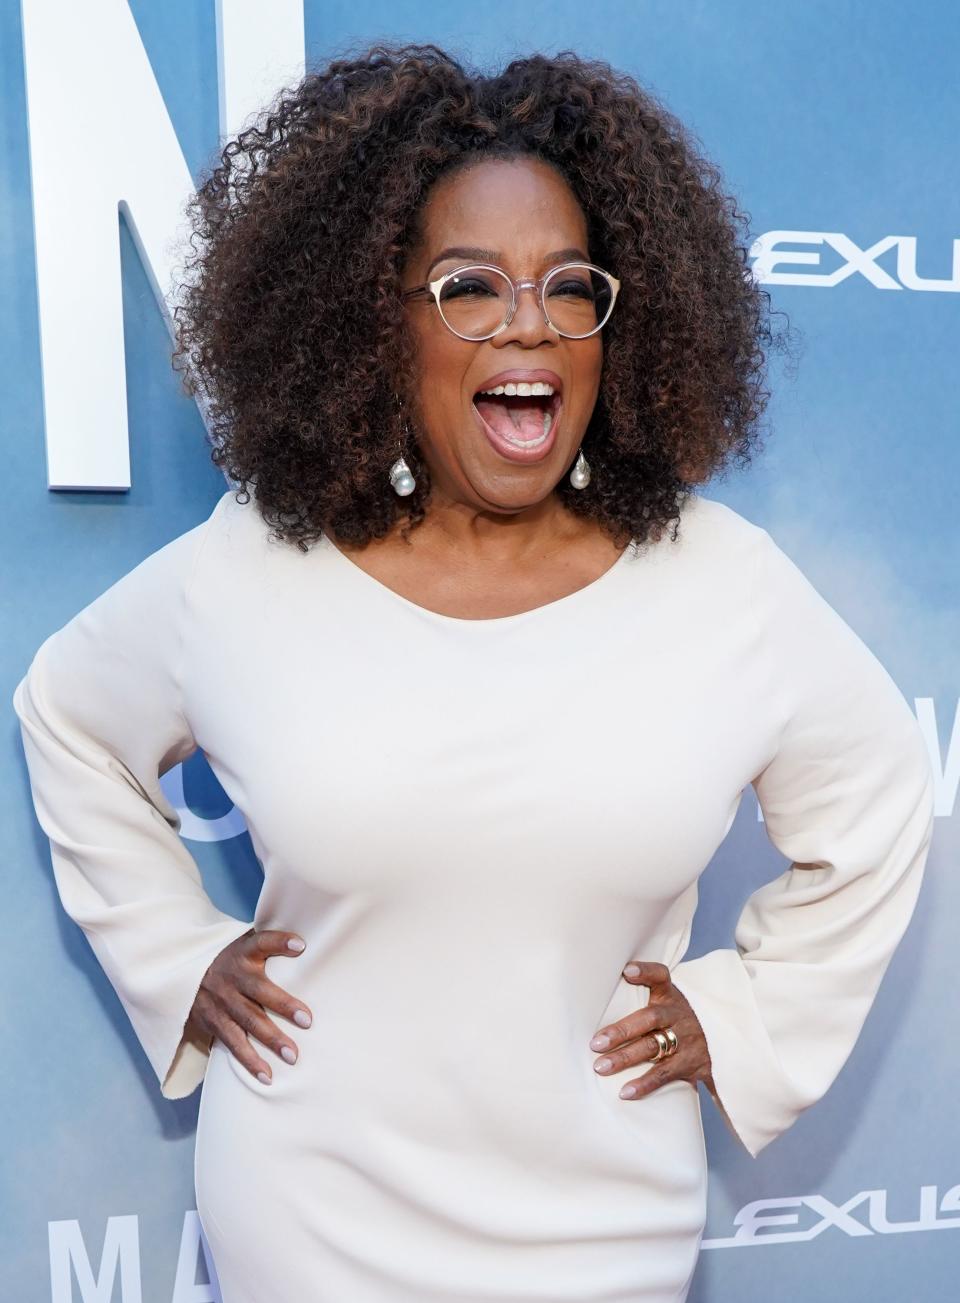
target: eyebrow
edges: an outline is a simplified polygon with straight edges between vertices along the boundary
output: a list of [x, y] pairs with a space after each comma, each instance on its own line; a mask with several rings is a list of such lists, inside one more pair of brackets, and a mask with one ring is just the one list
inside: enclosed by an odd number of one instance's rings
[[[469, 246], [452, 246], [445, 249], [434, 258], [427, 269], [428, 277], [436, 265], [445, 259], [455, 257], [466, 257], [485, 262], [497, 263], [502, 255], [498, 251]], [[544, 257], [543, 262], [575, 260], [588, 262], [589, 258], [579, 247], [569, 247], [551, 252]]]

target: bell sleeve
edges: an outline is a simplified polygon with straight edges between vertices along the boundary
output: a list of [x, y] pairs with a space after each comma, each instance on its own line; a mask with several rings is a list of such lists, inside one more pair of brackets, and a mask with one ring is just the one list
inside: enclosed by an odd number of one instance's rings
[[754, 1157], [826, 1092], [853, 1049], [893, 953], [914, 912], [932, 834], [934, 800], [932, 764], [918, 722], [885, 668], [763, 529], [757, 560], [756, 608], [762, 663], [756, 686], [758, 699], [776, 722], [774, 742], [753, 782], [771, 843], [792, 862], [782, 874], [749, 896], [735, 926], [735, 946], [675, 964], [670, 975], [701, 1021], [712, 1063], [713, 1098], [729, 1130]]
[[181, 820], [160, 789], [159, 776], [197, 750], [181, 701], [182, 634], [190, 578], [209, 523], [205, 522], [154, 552], [43, 642], [13, 694], [38, 821], [49, 838], [55, 883], [65, 912], [81, 928], [119, 998], [167, 1098], [176, 1099], [192, 1093], [205, 1074], [211, 1042], [185, 1026], [203, 975], [220, 950], [254, 926], [219, 910], [204, 891], [198, 867], [179, 835]]

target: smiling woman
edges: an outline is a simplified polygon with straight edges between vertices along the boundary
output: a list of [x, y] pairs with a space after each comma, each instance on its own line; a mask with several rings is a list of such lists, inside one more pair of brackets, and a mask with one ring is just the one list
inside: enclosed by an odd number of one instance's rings
[[[932, 773], [917, 722], [880, 664], [763, 530], [692, 486], [750, 449], [763, 403], [764, 294], [745, 272], [735, 212], [678, 123], [631, 79], [570, 53], [516, 59], [503, 72], [476, 76], [435, 46], [379, 47], [311, 74], [234, 142], [198, 193], [196, 273], [178, 311], [179, 359], [208, 400], [216, 462], [237, 479], [205, 521], [152, 555], [44, 643], [16, 693], [37, 811], [50, 837], [60, 899], [89, 935], [170, 1099], [203, 1085], [196, 1146], [197, 1204], [227, 1303], [681, 1303], [689, 1291], [705, 1219], [707, 1170], [699, 1084], [753, 1156], [826, 1091], [850, 1051], [917, 897], [932, 821]], [[206, 895], [158, 776], [199, 748], [244, 816], [265, 878], [253, 921], [223, 915]], [[731, 947], [686, 960], [699, 882], [751, 783], [788, 870], [745, 903]]]
[[[427, 292], [432, 298], [444, 323], [458, 338], [478, 342], [497, 337], [512, 326], [522, 289], [534, 290], [546, 324], [560, 337], [585, 340], [603, 328], [613, 308], [621, 284], [615, 277], [589, 264], [575, 247], [545, 255], [544, 262], [552, 264], [541, 278], [515, 281], [505, 270], [491, 264], [461, 266], [429, 282], [403, 290], [403, 299]], [[519, 464], [542, 460], [552, 449], [559, 426], [563, 383], [557, 372], [534, 368], [515, 368], [487, 378], [475, 393], [472, 401], [485, 433], [498, 453]], [[430, 262], [431, 269], [445, 260], [467, 256], [498, 257], [494, 252], [454, 246], [446, 248]], [[581, 454], [576, 477], [570, 481], [578, 488], [585, 488], [590, 478]], [[498, 176], [483, 168], [480, 180], [493, 190]], [[524, 182], [516, 174], [506, 180], [515, 192]], [[438, 201], [435, 196], [427, 209], [432, 215]]]
[[[539, 506], [539, 523], [527, 529], [531, 544], [539, 537], [549, 541], [569, 512], [550, 491], [578, 454], [597, 399], [603, 355], [602, 330], [610, 319], [620, 281], [575, 253], [588, 242], [585, 216], [559, 169], [531, 157], [493, 158], [460, 165], [435, 183], [421, 211], [402, 275], [421, 380], [410, 397], [420, 453], [430, 468], [433, 510], [419, 542], [442, 522], [449, 533], [463, 513], [437, 508], [468, 498], [487, 511]], [[483, 239], [487, 264], [464, 263], [462, 239], [472, 232]], [[459, 545], [466, 552], [480, 525], [475, 522]], [[531, 385], [549, 385], [549, 393], [532, 394]], [[593, 522], [583, 533], [601, 534]]]

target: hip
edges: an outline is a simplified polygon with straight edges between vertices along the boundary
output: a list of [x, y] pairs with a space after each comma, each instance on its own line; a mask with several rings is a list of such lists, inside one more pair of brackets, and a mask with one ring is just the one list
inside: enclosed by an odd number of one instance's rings
[[636, 1070], [603, 1077], [593, 1071], [589, 1054], [561, 1075], [544, 1073], [543, 1078], [494, 1072], [489, 1065], [432, 1062], [370, 1064], [361, 1056], [315, 1058], [304, 1053], [296, 1065], [277, 1064], [270, 1087], [253, 1078], [221, 1042], [214, 1043], [203, 1085], [198, 1116], [194, 1166], [199, 1213], [233, 1230], [244, 1220], [243, 1192], [256, 1188], [255, 1204], [272, 1199], [282, 1204], [290, 1186], [310, 1188], [320, 1200], [336, 1200], [359, 1180], [382, 1216], [399, 1204], [418, 1203], [470, 1224], [497, 1220], [497, 1204], [516, 1229], [516, 1208], [524, 1201], [535, 1210], [529, 1233], [542, 1234], [552, 1213], [558, 1228], [582, 1220], [585, 1205], [598, 1210], [630, 1205], [637, 1210], [636, 1234], [642, 1234], [645, 1196], [669, 1208], [672, 1227], [700, 1234], [706, 1218], [707, 1163], [699, 1093], [691, 1083], [674, 1080], [639, 1100], [620, 1100], [618, 1091]]

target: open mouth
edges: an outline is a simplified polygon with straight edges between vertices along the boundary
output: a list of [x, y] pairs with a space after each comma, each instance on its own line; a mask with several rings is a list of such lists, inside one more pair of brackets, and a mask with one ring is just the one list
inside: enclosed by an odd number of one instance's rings
[[521, 456], [512, 458], [527, 460], [534, 453], [545, 453], [554, 442], [562, 398], [558, 391], [551, 395], [517, 395], [476, 393], [472, 401], [488, 438], [495, 448], [509, 456], [512, 452]]

